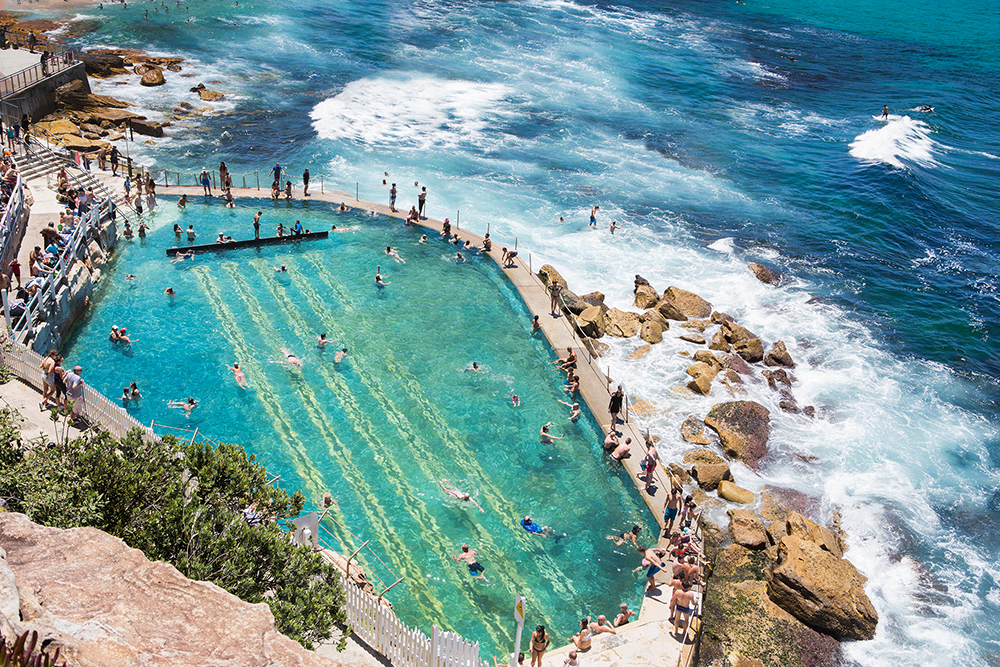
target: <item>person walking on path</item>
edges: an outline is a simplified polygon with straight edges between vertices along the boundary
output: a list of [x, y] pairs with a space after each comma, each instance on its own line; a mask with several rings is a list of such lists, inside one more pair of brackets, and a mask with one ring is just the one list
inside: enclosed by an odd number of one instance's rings
[[110, 158], [110, 162], [113, 176], [117, 176], [117, 172], [119, 165], [120, 154], [118, 150], [117, 146], [112, 146], [111, 151]]
[[609, 404], [609, 411], [612, 421], [612, 431], [616, 425], [617, 425], [623, 402], [624, 394], [622, 386], [619, 384], [617, 389], [611, 396]]
[[259, 233], [260, 227], [260, 218], [262, 214], [262, 211], [258, 211], [258, 213], [254, 216], [253, 220], [254, 232], [254, 239], [260, 239]]
[[396, 183], [393, 183], [390, 192], [389, 204], [391, 212], [396, 212], [395, 204], [397, 196], [397, 188]]
[[425, 209], [426, 199], [427, 195], [426, 188], [425, 185], [418, 196], [418, 215], [422, 220], [426, 220]]
[[659, 454], [653, 443], [649, 443], [645, 460], [644, 473], [645, 471], [645, 481], [644, 490], [648, 493], [653, 482], [654, 478], [654, 474], [659, 458]]
[[308, 192], [310, 177], [308, 168], [306, 168], [303, 173], [302, 177], [303, 189], [303, 196], [306, 197], [310, 196]]
[[16, 278], [18, 287], [21, 287], [21, 265], [17, 257], [15, 256], [8, 265], [11, 271], [12, 275]]

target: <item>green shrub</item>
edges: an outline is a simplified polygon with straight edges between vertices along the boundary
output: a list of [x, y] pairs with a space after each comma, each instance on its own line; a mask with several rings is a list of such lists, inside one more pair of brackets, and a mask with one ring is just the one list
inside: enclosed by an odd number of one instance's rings
[[[328, 637], [333, 626], [346, 624], [339, 571], [307, 548], [293, 546], [280, 525], [300, 514], [305, 500], [299, 491], [291, 496], [268, 483], [267, 471], [238, 445], [180, 442], [169, 435], [157, 442], [146, 442], [137, 431], [120, 440], [105, 433], [87, 435], [49, 448], [38, 448], [26, 459], [18, 449], [17, 429], [12, 427], [10, 412], [0, 412], [0, 496], [11, 510], [24, 513], [37, 523], [57, 527], [91, 526], [115, 535], [153, 560], [168, 561], [189, 578], [210, 581], [251, 603], [267, 602], [280, 631], [308, 648]], [[257, 515], [268, 519], [252, 527], [241, 512], [254, 503]]]

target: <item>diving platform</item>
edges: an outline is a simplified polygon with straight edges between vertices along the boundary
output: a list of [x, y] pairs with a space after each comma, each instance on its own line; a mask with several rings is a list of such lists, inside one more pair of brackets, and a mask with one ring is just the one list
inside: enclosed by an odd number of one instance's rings
[[287, 235], [226, 242], [216, 242], [209, 244], [194, 245], [185, 247], [172, 247], [165, 250], [168, 257], [189, 252], [198, 253], [214, 252], [254, 247], [277, 245], [323, 239], [328, 237], [329, 231], [321, 231], [292, 235]]

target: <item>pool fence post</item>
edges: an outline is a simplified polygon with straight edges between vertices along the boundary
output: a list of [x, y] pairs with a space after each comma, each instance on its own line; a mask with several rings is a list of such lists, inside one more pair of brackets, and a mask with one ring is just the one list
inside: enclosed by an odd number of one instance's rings
[[244, 174], [242, 178], [243, 184], [243, 189], [246, 189], [247, 187], [246, 182], [246, 178]]
[[509, 667], [518, 667], [517, 659], [520, 649], [524, 624], [524, 606], [525, 598], [515, 593], [514, 616], [516, 623], [516, 632], [514, 649], [510, 657], [509, 663]]
[[488, 236], [490, 232], [490, 224], [488, 221], [487, 232], [486, 231], [487, 236]]
[[259, 171], [255, 170], [256, 184], [256, 188], [259, 192], [260, 189], [259, 182]]
[[359, 194], [359, 184], [360, 183], [356, 182], [356, 201], [360, 201]]
[[6, 323], [7, 328], [10, 329], [12, 325], [8, 299], [8, 292], [5, 288], [4, 290], [0, 291], [0, 295], [2, 298], [3, 307]]
[[321, 173], [321, 195], [324, 191], [324, 185], [323, 176]]
[[519, 238], [515, 237], [515, 252], [517, 252], [518, 246], [518, 239]]
[[217, 187], [216, 185], [215, 176], [215, 172], [214, 168], [211, 172], [212, 182], [213, 187]]
[[370, 540], [366, 540], [358, 549], [353, 552], [347, 560], [345, 574], [349, 579], [349, 574], [351, 561], [364, 547], [368, 545]]
[[532, 264], [532, 256], [530, 252], [529, 253], [529, 272], [532, 273], [533, 273]]
[[439, 633], [437, 625], [432, 625], [430, 649], [430, 659], [428, 664], [435, 667], [439, 664], [437, 657], [439, 649]]
[[168, 170], [164, 169], [164, 188], [169, 187], [168, 178]]
[[460, 209], [456, 209], [456, 230], [460, 229]]

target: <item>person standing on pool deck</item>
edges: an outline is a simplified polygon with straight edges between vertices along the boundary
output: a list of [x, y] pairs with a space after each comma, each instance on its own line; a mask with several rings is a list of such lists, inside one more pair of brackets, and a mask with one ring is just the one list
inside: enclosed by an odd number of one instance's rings
[[204, 193], [207, 197], [211, 195], [211, 182], [209, 173], [206, 168], [203, 167], [200, 174], [200, 180], [203, 187]]
[[426, 219], [425, 213], [426, 195], [427, 197], [426, 187], [424, 186], [418, 196], [418, 216], [422, 219]]
[[391, 212], [396, 212], [395, 204], [397, 196], [397, 188], [396, 183], [393, 183], [390, 192], [389, 204]]
[[597, 221], [596, 216], [596, 212], [600, 209], [599, 205], [595, 205], [592, 209], [590, 214], [590, 218], [589, 227], [596, 227]]
[[274, 181], [280, 185], [282, 169], [279, 163], [276, 162], [275, 166], [272, 169], [270, 173], [274, 175]]
[[542, 659], [551, 642], [551, 639], [544, 626], [539, 625], [531, 635], [530, 644], [531, 657], [532, 657], [531, 667], [541, 667], [542, 663]]
[[303, 173], [302, 177], [303, 187], [303, 196], [306, 197], [311, 196], [308, 194], [308, 190], [310, 177], [308, 168], [306, 168]]
[[609, 404], [609, 410], [612, 420], [612, 428], [618, 423], [619, 414], [621, 411], [624, 395], [622, 386], [619, 384], [617, 389], [612, 395]]
[[254, 232], [254, 239], [260, 239], [259, 233], [260, 227], [260, 218], [262, 214], [262, 211], [258, 211], [258, 213], [254, 216], [253, 220]]
[[476, 558], [477, 554], [477, 550], [471, 550], [468, 544], [462, 544], [462, 553], [456, 556], [452, 556], [453, 560], [466, 563], [469, 568], [470, 575], [481, 580], [488, 582], [484, 574], [485, 569], [482, 565], [478, 563]]
[[561, 283], [554, 281], [547, 286], [550, 294], [550, 312], [555, 315], [558, 315], [560, 296], [563, 287]]

